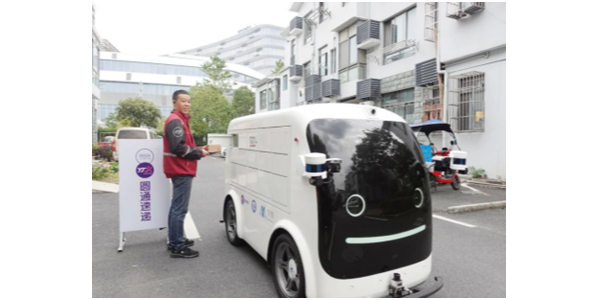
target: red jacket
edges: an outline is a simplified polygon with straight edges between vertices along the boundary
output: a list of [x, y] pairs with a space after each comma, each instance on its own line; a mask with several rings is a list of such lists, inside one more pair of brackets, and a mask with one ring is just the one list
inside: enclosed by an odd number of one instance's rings
[[197, 161], [201, 159], [202, 154], [201, 150], [197, 148], [191, 131], [189, 127], [189, 122], [190, 116], [177, 111], [173, 111], [165, 123], [163, 134], [164, 152], [164, 158], [163, 162], [164, 172], [167, 178], [171, 178], [181, 176], [196, 176], [197, 170]]

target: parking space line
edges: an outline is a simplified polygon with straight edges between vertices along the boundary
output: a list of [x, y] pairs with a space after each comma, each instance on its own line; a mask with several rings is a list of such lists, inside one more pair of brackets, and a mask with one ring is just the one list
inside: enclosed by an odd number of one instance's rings
[[462, 186], [467, 188], [477, 193], [483, 194], [484, 195], [489, 196], [489, 195], [476, 189], [472, 187], [467, 185], [468, 184], [462, 184]]
[[184, 231], [186, 235], [187, 238], [193, 240], [201, 239], [201, 237], [198, 231], [194, 221], [189, 211], [186, 215], [184, 223]]
[[471, 187], [465, 184], [463, 184], [463, 186], [473, 191], [473, 192], [482, 193], [483, 193], [483, 192], [477, 189]]
[[463, 226], [471, 228], [476, 228], [478, 227], [470, 224], [469, 224], [457, 221], [443, 217], [435, 215], [433, 215], [434, 218], [442, 220], [453, 223]]

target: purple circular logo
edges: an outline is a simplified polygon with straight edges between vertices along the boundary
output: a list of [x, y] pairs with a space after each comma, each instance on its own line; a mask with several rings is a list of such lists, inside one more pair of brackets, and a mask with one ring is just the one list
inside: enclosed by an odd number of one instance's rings
[[151, 177], [154, 173], [154, 169], [152, 165], [149, 163], [142, 163], [138, 165], [136, 171], [137, 175], [142, 178], [147, 178]]

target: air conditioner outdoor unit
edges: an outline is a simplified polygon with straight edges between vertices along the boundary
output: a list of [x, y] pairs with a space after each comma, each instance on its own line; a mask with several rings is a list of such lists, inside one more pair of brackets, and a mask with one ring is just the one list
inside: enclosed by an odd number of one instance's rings
[[471, 14], [471, 15], [479, 12], [485, 9], [485, 2], [461, 2], [461, 9], [464, 13]]

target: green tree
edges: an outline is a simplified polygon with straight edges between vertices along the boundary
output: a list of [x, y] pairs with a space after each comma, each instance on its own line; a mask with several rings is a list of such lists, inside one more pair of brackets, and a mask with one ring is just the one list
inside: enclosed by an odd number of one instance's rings
[[110, 129], [115, 131], [120, 128], [125, 127], [132, 127], [131, 122], [129, 119], [123, 119], [119, 120], [118, 117], [118, 113], [115, 111], [108, 115], [109, 116], [103, 120], [106, 126], [106, 129]]
[[196, 86], [191, 88], [190, 95], [192, 99], [192, 108], [190, 112], [191, 119], [190, 126], [195, 135], [204, 137], [210, 133], [226, 133], [230, 122], [235, 117], [235, 113], [231, 105], [223, 95], [219, 87], [209, 84]]
[[117, 124], [118, 122], [116, 112], [111, 112], [108, 117], [104, 118], [103, 121], [105, 124], [107, 129], [117, 129]]
[[236, 117], [241, 117], [254, 114], [255, 112], [255, 95], [248, 87], [244, 86], [234, 91], [232, 106]]
[[285, 65], [284, 61], [282, 60], [280, 60], [276, 62], [276, 68], [272, 71], [272, 75], [277, 75], [284, 69]]
[[162, 131], [164, 128], [165, 122], [166, 124], [167, 117], [163, 117], [159, 122], [159, 124], [157, 128], [155, 129]]
[[161, 111], [151, 102], [138, 98], [134, 99], [130, 98], [119, 102], [119, 105], [116, 109], [117, 120], [121, 123], [127, 123], [129, 126], [136, 127], [146, 126], [150, 128], [156, 128], [161, 118]]
[[217, 56], [210, 56], [210, 62], [207, 62], [201, 66], [202, 70], [206, 73], [209, 79], [205, 79], [203, 86], [204, 85], [213, 85], [221, 91], [221, 93], [227, 93], [231, 91], [232, 85], [230, 81], [232, 76], [230, 72], [226, 68], [226, 62]]

